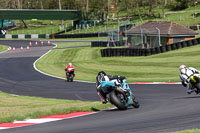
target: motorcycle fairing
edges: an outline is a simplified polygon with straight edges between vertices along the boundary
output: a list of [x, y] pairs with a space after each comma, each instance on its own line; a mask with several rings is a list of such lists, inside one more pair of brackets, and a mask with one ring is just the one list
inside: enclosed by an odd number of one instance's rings
[[108, 89], [111, 87], [115, 87], [115, 83], [110, 81], [101, 81], [100, 86], [101, 84], [102, 90], [105, 92], [103, 93], [108, 93], [110, 91]]
[[129, 86], [126, 81], [126, 79], [124, 79], [122, 84], [124, 89], [127, 90], [128, 90], [128, 91], [130, 95], [128, 97], [128, 103], [129, 105], [133, 103], [132, 96], [133, 94]]

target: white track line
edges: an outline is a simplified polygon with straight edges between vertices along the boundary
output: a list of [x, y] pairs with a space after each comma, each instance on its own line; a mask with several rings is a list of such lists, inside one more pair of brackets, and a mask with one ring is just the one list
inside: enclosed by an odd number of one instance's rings
[[[50, 52], [52, 51], [52, 49], [50, 50], [46, 53], [44, 54], [33, 63], [33, 66], [35, 70], [45, 75], [56, 78], [66, 80], [66, 78], [64, 78], [56, 76], [49, 74], [46, 73], [41, 71], [38, 69], [37, 70], [36, 64], [38, 60], [39, 62], [39, 60]], [[92, 83], [96, 83], [94, 82], [87, 81], [73, 80], [79, 82]], [[56, 46], [52, 47], [55, 48], [57, 47], [57, 44], [51, 43]]]
[[[61, 120], [74, 118], [79, 117], [85, 116], [101, 112], [101, 111], [97, 112], [80, 112], [80, 115], [77, 111], [78, 114], [74, 113], [76, 114], [70, 113], [71, 114], [66, 114], [66, 116], [60, 115], [62, 117], [58, 118], [52, 118], [52, 116], [49, 116], [49, 119], [48, 117], [44, 118], [32, 119], [27, 119], [23, 121], [15, 121], [12, 123], [5, 123], [10, 126], [7, 127], [0, 127], [0, 130], [14, 128], [26, 126], [29, 126], [38, 124], [50, 122], [54, 121], [58, 121]], [[60, 116], [58, 115], [53, 115], [56, 116]], [[72, 116], [69, 115], [72, 114]], [[1, 126], [1, 122], [0, 125]], [[82, 113], [84, 114], [81, 114]], [[19, 125], [16, 125], [17, 124]]]
[[23, 121], [15, 121], [12, 123], [37, 123], [37, 124], [49, 122], [60, 120], [62, 119], [50, 118], [46, 118], [44, 119], [27, 119]]

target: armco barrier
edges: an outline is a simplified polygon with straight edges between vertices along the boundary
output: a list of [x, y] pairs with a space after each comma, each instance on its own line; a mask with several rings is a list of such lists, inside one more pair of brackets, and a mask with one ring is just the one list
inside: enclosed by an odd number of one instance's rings
[[[55, 38], [80, 38], [95, 37], [99, 37], [99, 36], [103, 37], [107, 36], [107, 33], [101, 32], [103, 33], [87, 33], [73, 34], [65, 34], [61, 35], [59, 34], [55, 34]], [[52, 35], [51, 36], [52, 38]]]
[[110, 46], [108, 47], [120, 46], [124, 46], [125, 45], [125, 41], [116, 41], [112, 42], [104, 41], [92, 41], [91, 43], [91, 47], [107, 47], [108, 44]]
[[0, 38], [12, 39], [13, 38], [21, 39], [32, 38], [30, 39], [37, 38], [35, 39], [40, 38], [49, 38], [49, 34], [33, 34], [27, 35], [23, 34], [15, 35], [7, 34], [5, 35], [0, 35]]
[[[200, 44], [200, 38], [198, 38], [196, 39], [191, 40], [180, 42], [179, 42], [169, 45], [162, 46], [154, 48], [132, 48], [134, 47], [130, 48], [112, 48], [102, 49], [101, 52], [102, 57], [120, 56], [148, 56], [156, 54], [163, 53], [169, 51], [178, 49], [186, 47], [189, 47], [195, 45]], [[94, 42], [93, 45], [96, 45]], [[102, 44], [105, 45], [105, 43]]]

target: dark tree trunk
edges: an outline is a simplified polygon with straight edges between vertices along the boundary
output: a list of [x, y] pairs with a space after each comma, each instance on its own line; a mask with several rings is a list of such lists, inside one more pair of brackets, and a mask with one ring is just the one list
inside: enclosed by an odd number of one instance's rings
[[128, 20], [130, 20], [129, 10], [127, 9], [129, 9], [128, 6], [129, 5], [128, 0], [125, 0], [126, 8], [126, 9]]

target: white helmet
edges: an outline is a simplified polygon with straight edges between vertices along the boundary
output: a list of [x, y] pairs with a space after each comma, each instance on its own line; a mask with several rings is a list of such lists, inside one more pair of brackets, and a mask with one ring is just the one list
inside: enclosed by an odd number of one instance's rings
[[179, 68], [180, 71], [186, 68], [186, 66], [185, 65], [181, 65]]
[[72, 63], [67, 64], [70, 66], [72, 66]]

